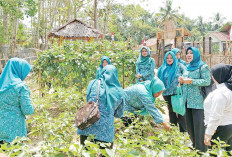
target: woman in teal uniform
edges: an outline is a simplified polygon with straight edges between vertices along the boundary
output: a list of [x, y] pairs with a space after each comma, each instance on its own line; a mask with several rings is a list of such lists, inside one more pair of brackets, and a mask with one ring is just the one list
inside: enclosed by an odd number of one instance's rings
[[34, 110], [31, 104], [30, 93], [27, 85], [23, 81], [27, 76], [30, 72], [31, 68], [30, 64], [26, 61], [22, 59], [16, 58], [11, 58], [7, 63], [4, 69], [0, 78], [0, 143], [7, 142], [12, 142], [16, 136], [23, 137], [27, 137], [26, 119], [26, 115], [33, 114]]
[[184, 85], [183, 86], [183, 99], [185, 103], [186, 101], [186, 122], [187, 130], [190, 136], [190, 138], [193, 144], [193, 147], [203, 152], [204, 152], [208, 149], [207, 148], [204, 144], [204, 136], [205, 132], [204, 121], [204, 111], [203, 104], [204, 100], [202, 95], [201, 92], [201, 87], [210, 85], [211, 79], [210, 69], [209, 69], [208, 65], [201, 60], [201, 58], [200, 53], [198, 49], [194, 47], [189, 47], [186, 52], [186, 56], [187, 60], [189, 63], [187, 66], [187, 73], [182, 76], [184, 77], [179, 77], [179, 82]]
[[134, 85], [125, 89], [124, 90], [126, 103], [125, 104], [125, 111], [126, 111], [137, 114], [140, 109], [140, 115], [148, 115], [150, 114], [153, 118], [156, 124], [162, 124], [166, 130], [169, 130], [170, 125], [166, 122], [164, 120], [162, 116], [158, 110], [155, 106], [155, 101], [157, 97], [161, 95], [165, 88], [163, 82], [159, 79], [156, 77], [149, 81], [145, 81]]
[[[98, 105], [101, 116], [99, 120], [92, 125], [87, 128], [83, 130], [78, 129], [77, 133], [81, 135], [80, 140], [81, 144], [84, 144], [84, 142], [87, 138], [90, 135], [94, 135], [94, 142], [98, 141], [108, 143], [113, 143], [114, 135], [114, 117], [116, 117], [120, 118], [123, 114], [123, 109], [125, 101], [124, 97], [124, 93], [122, 88], [119, 82], [117, 69], [112, 65], [106, 65], [101, 71], [100, 78], [99, 78], [101, 82], [100, 87], [100, 92], [99, 101]], [[87, 95], [86, 97], [87, 101], [92, 101], [96, 102], [97, 98], [98, 80], [99, 79], [95, 79], [90, 82], [87, 89]]]
[[137, 80], [136, 78], [136, 83], [148, 80], [152, 80], [154, 77], [155, 61], [150, 55], [150, 51], [148, 47], [142, 47], [140, 50], [140, 54], [137, 60], [136, 65], [136, 74]]
[[103, 56], [101, 60], [101, 62], [100, 66], [97, 70], [96, 75], [96, 79], [99, 79], [101, 72], [102, 69], [107, 65], [111, 65], [111, 61], [110, 60], [107, 56]]
[[178, 62], [178, 61], [175, 55], [172, 51], [170, 51], [165, 54], [165, 55], [162, 66], [158, 69], [158, 76], [163, 82], [166, 88], [162, 95], [163, 95], [164, 100], [168, 103], [169, 117], [170, 123], [175, 124], [175, 125], [179, 124], [180, 132], [184, 132], [186, 131], [186, 127], [185, 116], [183, 116], [174, 112], [172, 106], [171, 97], [176, 94], [178, 83], [178, 78], [188, 71], [186, 70], [184, 65]]
[[181, 59], [181, 56], [182, 52], [177, 48], [173, 48], [171, 51], [175, 54], [177, 59], [178, 59], [178, 62], [184, 64], [182, 65], [186, 66], [186, 62], [185, 61]]

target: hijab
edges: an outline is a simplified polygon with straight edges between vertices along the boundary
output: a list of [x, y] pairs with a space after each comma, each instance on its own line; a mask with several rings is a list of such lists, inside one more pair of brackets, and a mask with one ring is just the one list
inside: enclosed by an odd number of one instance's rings
[[[176, 55], [178, 53], [180, 53], [181, 56], [182, 52], [180, 51], [181, 50], [177, 48], [173, 48], [171, 51]], [[186, 65], [186, 62], [181, 59], [180, 57], [178, 60], [178, 62], [184, 64], [182, 65]]]
[[100, 69], [104, 68], [103, 67], [103, 62], [105, 59], [108, 63], [108, 65], [111, 65], [111, 61], [110, 60], [107, 56], [103, 56], [101, 59]]
[[226, 87], [231, 90], [232, 90], [232, 65], [221, 63], [219, 64], [218, 64], [212, 67], [211, 70], [212, 75], [214, 78], [219, 84], [224, 83], [225, 83]]
[[[140, 65], [146, 65], [150, 63], [151, 61], [150, 52], [149, 48], [144, 46], [145, 47], [141, 47], [139, 56], [136, 63]], [[142, 50], [145, 49], [147, 50], [147, 56], [146, 57], [142, 56]]]
[[19, 84], [26, 78], [29, 73], [31, 69], [31, 66], [26, 60], [18, 58], [11, 58], [7, 63], [1, 75], [0, 80], [0, 93], [2, 93], [18, 84]]
[[[175, 55], [172, 51], [170, 51], [166, 53], [164, 58], [162, 66], [158, 69], [158, 74], [157, 74], [160, 79], [164, 82], [165, 86], [167, 89], [170, 88], [171, 83], [173, 82], [176, 76], [176, 74], [178, 70], [178, 61]], [[172, 65], [170, 65], [167, 63], [167, 59], [168, 55], [171, 55], [173, 59], [173, 61]], [[168, 76], [168, 82], [166, 83], [165, 77]]]
[[[108, 111], [111, 111], [113, 108], [114, 110], [119, 107], [118, 106], [117, 102], [121, 101], [125, 98], [123, 90], [118, 79], [118, 73], [116, 67], [112, 65], [106, 65], [102, 70], [99, 78], [101, 81], [101, 85], [102, 85], [100, 90], [105, 90], [105, 92], [100, 92], [100, 98], [106, 95], [106, 99], [107, 105], [106, 107]], [[92, 85], [89, 86], [91, 87], [87, 89], [87, 95], [89, 95], [91, 90], [90, 90]], [[92, 82], [92, 84], [96, 81]]]
[[201, 60], [201, 56], [199, 51], [198, 48], [193, 47], [189, 47], [186, 51], [186, 56], [188, 51], [188, 50], [192, 50], [193, 54], [193, 59], [187, 66], [187, 70], [189, 71], [193, 71], [200, 68], [202, 65], [207, 64]]
[[149, 81], [146, 81], [138, 83], [139, 84], [143, 84], [145, 87], [147, 91], [150, 91], [148, 92], [152, 95], [157, 93], [165, 89], [165, 87], [163, 83], [158, 77], [154, 77], [151, 81], [147, 80]]

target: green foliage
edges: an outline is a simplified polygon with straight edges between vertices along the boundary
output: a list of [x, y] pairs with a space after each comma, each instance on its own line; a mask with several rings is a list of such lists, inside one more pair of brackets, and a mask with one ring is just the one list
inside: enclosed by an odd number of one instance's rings
[[220, 52], [220, 47], [219, 43], [213, 43], [212, 46], [212, 51], [213, 53], [217, 53]]
[[42, 53], [38, 53], [38, 59], [35, 63], [34, 69], [37, 75], [41, 76], [39, 79], [40, 83], [45, 84], [51, 81], [54, 88], [59, 86], [66, 87], [75, 86], [81, 89], [87, 86], [90, 80], [95, 79], [97, 69], [100, 65], [101, 57], [106, 55], [110, 58], [113, 65], [115, 65], [118, 70], [118, 77], [122, 85], [124, 80], [124, 86], [135, 83], [135, 63], [137, 59], [137, 54], [131, 50], [127, 50], [127, 44], [123, 42], [118, 42], [112, 43], [108, 41], [104, 41], [103, 43], [99, 42], [67, 42], [60, 46], [59, 47], [55, 46]]
[[[172, 126], [170, 132], [166, 132], [160, 125], [155, 125], [151, 116], [137, 117], [136, 119], [133, 114], [128, 113], [127, 116], [134, 117], [134, 122], [129, 127], [125, 127], [120, 119], [115, 119], [115, 135], [114, 146], [112, 150], [107, 149], [103, 150], [98, 149], [100, 145], [90, 142], [92, 137], [87, 138], [90, 141], [86, 141], [87, 150], [81, 145], [79, 143], [79, 136], [76, 132], [77, 130], [74, 124], [74, 118], [76, 110], [82, 106], [86, 100], [85, 99], [85, 93], [86, 89], [82, 90], [85, 92], [78, 92], [78, 89], [72, 87], [70, 88], [57, 88], [56, 92], [49, 94], [46, 88], [41, 92], [45, 92], [45, 96], [41, 98], [37, 92], [31, 92], [35, 111], [35, 113], [27, 118], [28, 138], [17, 138], [11, 143], [1, 145], [0, 152], [12, 157], [17, 156], [25, 156], [29, 157], [34, 156], [43, 156], [48, 157], [52, 156], [61, 157], [67, 156], [69, 157], [80, 156], [92, 157], [99, 156], [100, 153], [106, 156], [127, 157], [139, 156], [143, 157], [152, 156], [198, 156], [197, 152], [192, 147], [187, 133], [180, 133], [177, 127]], [[219, 155], [227, 156], [226, 152], [224, 149], [226, 145], [222, 142], [215, 141], [217, 145], [212, 147], [214, 148], [202, 156], [209, 156], [209, 153]], [[163, 106], [163, 101], [158, 99], [155, 106]], [[37, 87], [33, 80], [31, 80], [30, 87]], [[101, 144], [103, 147], [105, 144]]]

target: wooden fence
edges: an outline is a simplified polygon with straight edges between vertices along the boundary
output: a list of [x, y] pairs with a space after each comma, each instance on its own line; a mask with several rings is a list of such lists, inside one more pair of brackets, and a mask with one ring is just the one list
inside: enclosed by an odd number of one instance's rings
[[220, 63], [231, 64], [232, 64], [232, 55], [223, 55], [219, 54], [221, 55], [215, 54], [208, 54], [206, 55], [207, 54], [201, 56], [203, 61], [207, 63], [210, 67], [210, 68], [215, 65]]

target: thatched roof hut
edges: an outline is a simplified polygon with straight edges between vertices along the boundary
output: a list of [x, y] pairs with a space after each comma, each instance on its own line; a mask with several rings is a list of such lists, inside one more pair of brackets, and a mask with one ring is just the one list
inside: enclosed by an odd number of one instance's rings
[[77, 19], [74, 19], [61, 27], [54, 31], [51, 31], [48, 35], [49, 39], [50, 37], [66, 39], [71, 39], [88, 40], [88, 41], [94, 38], [103, 38], [104, 34], [97, 30], [89, 26], [81, 21]]

